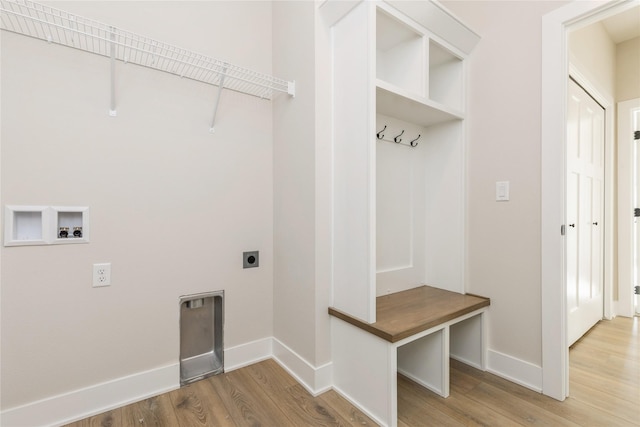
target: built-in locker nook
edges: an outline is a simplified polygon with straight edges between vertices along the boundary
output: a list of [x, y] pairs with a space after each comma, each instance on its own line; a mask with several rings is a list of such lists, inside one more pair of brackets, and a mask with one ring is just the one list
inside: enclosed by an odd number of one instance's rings
[[181, 386], [224, 372], [224, 342], [223, 338], [224, 328], [224, 291], [216, 291], [180, 297], [180, 382]]
[[397, 426], [397, 374], [406, 376], [443, 397], [449, 396], [449, 358], [454, 358], [480, 369], [486, 369], [485, 314], [491, 304], [489, 298], [465, 295], [465, 92], [464, 61], [479, 39], [477, 35], [432, 3], [402, 2], [362, 2], [343, 14], [330, 25], [332, 31], [334, 164], [334, 241], [333, 269], [332, 344], [334, 388], [357, 403], [381, 425]]
[[[463, 69], [462, 54], [453, 47], [393, 8], [376, 7], [375, 19], [376, 37], [376, 106], [375, 184], [376, 296], [378, 296], [426, 284], [457, 292], [464, 292], [462, 272], [464, 268], [463, 249], [464, 210]], [[380, 138], [380, 129], [384, 129], [385, 138]]]

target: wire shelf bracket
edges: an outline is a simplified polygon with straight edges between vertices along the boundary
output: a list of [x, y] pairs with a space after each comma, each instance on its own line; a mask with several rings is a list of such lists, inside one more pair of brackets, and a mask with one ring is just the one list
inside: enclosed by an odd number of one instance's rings
[[[220, 77], [219, 83], [218, 87], [219, 87], [215, 103], [214, 108], [213, 116], [210, 128], [210, 133], [214, 133], [215, 131], [215, 120], [217, 113], [218, 108], [221, 95], [224, 87], [225, 76], [223, 73]], [[223, 70], [226, 71], [226, 68]]]
[[210, 129], [212, 133], [222, 88], [269, 100], [277, 93], [285, 93], [295, 98], [295, 81], [288, 81], [162, 42], [38, 3], [27, 0], [0, 0], [0, 29], [20, 34], [99, 55], [110, 58], [110, 115], [116, 117], [115, 62], [120, 61], [150, 68], [219, 87], [215, 102], [213, 118]]
[[109, 115], [113, 117], [117, 115], [116, 111], [115, 94], [115, 53], [116, 51], [114, 42], [115, 40], [115, 33], [111, 30], [111, 38], [112, 42], [110, 45], [110, 89], [111, 87], [110, 96], [110, 108]]

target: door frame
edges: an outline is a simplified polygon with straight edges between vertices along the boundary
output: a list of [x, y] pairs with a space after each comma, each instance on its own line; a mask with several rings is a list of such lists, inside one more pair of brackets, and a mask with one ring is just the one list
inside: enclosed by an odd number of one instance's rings
[[565, 253], [565, 239], [560, 233], [565, 221], [566, 181], [566, 100], [569, 69], [567, 38], [569, 30], [588, 25], [635, 6], [638, 1], [626, 0], [613, 0], [606, 3], [595, 1], [573, 1], [543, 16], [541, 33], [542, 45], [541, 128], [541, 315], [542, 337], [542, 393], [562, 401], [568, 396], [569, 371], [568, 366]]
[[[633, 206], [633, 150], [635, 142], [630, 138], [619, 137], [631, 128], [630, 116], [623, 113], [630, 113], [632, 109], [640, 107], [640, 97], [618, 103], [618, 198], [618, 266], [619, 292], [616, 313], [622, 316], [632, 317], [635, 311], [633, 293], [633, 281], [634, 255], [632, 234], [633, 230], [633, 218], [630, 214], [635, 206]], [[631, 287], [626, 292], [620, 288], [620, 283], [631, 283]]]

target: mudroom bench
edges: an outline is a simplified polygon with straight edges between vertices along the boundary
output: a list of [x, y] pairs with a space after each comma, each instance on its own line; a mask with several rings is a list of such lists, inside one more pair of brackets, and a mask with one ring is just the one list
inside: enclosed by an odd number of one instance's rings
[[443, 397], [449, 396], [449, 357], [453, 358], [485, 371], [486, 347], [485, 313], [490, 304], [490, 299], [468, 294], [461, 294], [428, 286], [422, 286], [397, 293], [381, 296], [376, 299], [376, 323], [368, 323], [332, 307], [328, 308], [332, 319], [332, 350], [334, 386], [340, 393], [367, 412], [381, 425], [395, 427], [397, 423], [397, 372], [402, 374]]

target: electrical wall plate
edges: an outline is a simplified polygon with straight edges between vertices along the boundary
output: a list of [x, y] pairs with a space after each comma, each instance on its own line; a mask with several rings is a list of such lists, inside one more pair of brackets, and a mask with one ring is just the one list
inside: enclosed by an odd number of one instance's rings
[[93, 265], [93, 270], [92, 287], [105, 287], [111, 285], [111, 263], [98, 263]]
[[510, 199], [510, 185], [509, 181], [498, 181], [500, 182], [496, 182], [496, 201], [509, 201]]
[[247, 252], [243, 252], [243, 267], [244, 269], [249, 268], [259, 267], [259, 251], [249, 251]]

